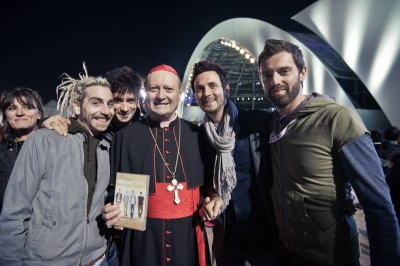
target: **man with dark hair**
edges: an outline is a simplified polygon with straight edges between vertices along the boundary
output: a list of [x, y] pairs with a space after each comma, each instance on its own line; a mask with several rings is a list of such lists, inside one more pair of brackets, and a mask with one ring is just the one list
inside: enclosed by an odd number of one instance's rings
[[303, 95], [303, 84], [307, 70], [302, 53], [298, 46], [287, 41], [268, 39], [258, 59], [259, 74], [265, 95], [276, 107], [271, 123], [272, 131], [269, 138], [274, 178], [271, 192], [279, 231], [282, 265], [359, 265], [360, 249], [357, 226], [354, 217], [345, 213], [339, 208], [341, 199], [345, 198], [352, 186], [364, 210], [370, 246], [371, 265], [399, 265], [400, 257], [400, 232], [389, 192], [380, 163], [369, 134], [359, 116], [347, 108], [338, 104], [330, 97], [316, 93], [309, 95]]
[[123, 197], [124, 211], [124, 216], [127, 217], [128, 215], [128, 208], [129, 198], [128, 191], [126, 191]]
[[122, 193], [120, 189], [119, 190], [116, 194], [115, 196], [116, 202], [117, 203], [121, 203], [122, 201]]
[[118, 130], [140, 119], [141, 117], [141, 112], [139, 105], [140, 90], [143, 84], [142, 77], [133, 71], [130, 67], [125, 66], [120, 68], [117, 68], [106, 73], [105, 77], [111, 86], [111, 90], [113, 94], [115, 115], [106, 132], [110, 142], [114, 133]]
[[138, 197], [138, 214], [139, 218], [141, 218], [143, 213], [144, 201], [144, 196], [143, 196], [141, 191], [140, 190], [140, 195]]
[[265, 142], [271, 111], [238, 109], [229, 98], [230, 87], [228, 83], [226, 72], [216, 63], [211, 61], [200, 61], [193, 66], [191, 86], [198, 105], [205, 113], [202, 125], [201, 143], [200, 147], [205, 165], [205, 172], [206, 184], [209, 188], [209, 196], [203, 209], [203, 219], [207, 222], [216, 219], [216, 223], [213, 227], [213, 241], [212, 248], [218, 266], [242, 266], [248, 262], [253, 266], [276, 265], [277, 233], [272, 203], [269, 190], [272, 184], [272, 178], [270, 160], [263, 158], [263, 154], [266, 150], [268, 143]]
[[382, 140], [377, 150], [378, 155], [381, 161], [381, 164], [384, 172], [386, 172], [388, 168], [389, 164], [389, 158], [392, 153], [396, 152], [400, 152], [400, 130], [398, 127], [394, 126], [389, 126], [384, 129], [382, 136]]

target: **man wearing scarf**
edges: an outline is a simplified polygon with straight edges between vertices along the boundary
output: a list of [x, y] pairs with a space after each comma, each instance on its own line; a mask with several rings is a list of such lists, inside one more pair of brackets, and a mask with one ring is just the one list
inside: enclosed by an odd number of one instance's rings
[[[213, 230], [214, 236], [212, 249], [218, 266], [241, 266], [248, 262], [253, 266], [264, 265], [275, 265], [275, 249], [277, 245], [277, 236], [269, 190], [272, 184], [266, 183], [272, 180], [270, 173], [266, 172], [270, 167], [260, 170], [260, 165], [264, 166], [262, 152], [268, 147], [261, 141], [266, 139], [263, 135], [268, 124], [269, 112], [258, 110], [246, 110], [238, 109], [228, 98], [230, 88], [224, 71], [217, 63], [210, 61], [200, 61], [194, 65], [191, 85], [199, 107], [206, 113], [204, 117], [202, 126], [204, 134], [201, 134], [201, 147], [205, 161], [205, 172], [206, 182], [210, 192], [210, 198], [206, 198], [206, 202], [210, 201], [204, 208], [203, 220], [208, 222], [217, 217]], [[215, 194], [219, 194], [223, 202], [213, 201]], [[219, 209], [225, 210], [221, 216]]]

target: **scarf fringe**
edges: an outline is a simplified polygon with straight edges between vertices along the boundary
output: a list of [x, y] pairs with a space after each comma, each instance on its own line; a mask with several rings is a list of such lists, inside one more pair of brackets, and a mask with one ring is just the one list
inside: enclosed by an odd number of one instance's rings
[[218, 182], [214, 182], [214, 186], [219, 194], [220, 194], [222, 199], [224, 203], [223, 210], [225, 210], [228, 205], [231, 198], [231, 194], [237, 183], [236, 177], [235, 166], [231, 166], [229, 167], [224, 169], [224, 170], [220, 175], [220, 179], [214, 178], [215, 179], [213, 180]]

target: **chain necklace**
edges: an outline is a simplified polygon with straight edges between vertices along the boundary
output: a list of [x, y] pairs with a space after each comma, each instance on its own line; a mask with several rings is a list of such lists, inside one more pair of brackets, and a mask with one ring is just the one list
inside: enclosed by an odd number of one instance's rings
[[181, 122], [179, 118], [180, 117], [177, 117], [179, 125], [178, 145], [178, 149], [177, 154], [174, 171], [172, 172], [168, 166], [157, 143], [156, 139], [150, 127], [148, 120], [148, 118], [146, 118], [146, 120], [149, 130], [154, 141], [156, 147], [165, 166], [169, 172], [172, 176], [173, 180], [175, 180], [175, 174], [177, 170], [177, 166], [179, 159], [180, 149], [181, 131]]

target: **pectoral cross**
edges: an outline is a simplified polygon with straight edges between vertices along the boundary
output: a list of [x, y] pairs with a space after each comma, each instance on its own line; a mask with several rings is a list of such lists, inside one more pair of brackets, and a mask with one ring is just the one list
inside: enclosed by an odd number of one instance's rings
[[171, 181], [172, 185], [169, 185], [167, 188], [168, 191], [174, 191], [174, 203], [179, 205], [180, 201], [178, 193], [178, 190], [182, 190], [183, 189], [183, 185], [181, 184], [177, 184], [177, 180], [175, 178]]

